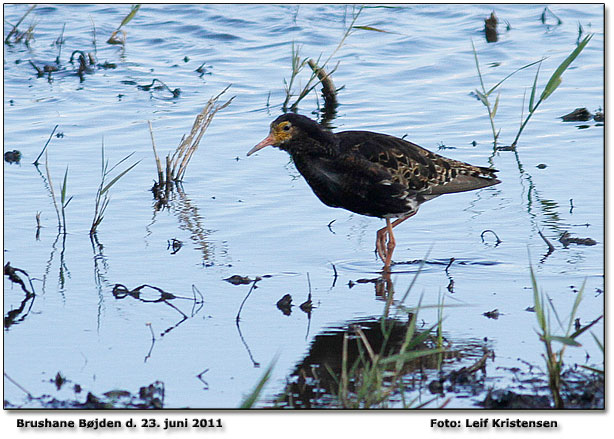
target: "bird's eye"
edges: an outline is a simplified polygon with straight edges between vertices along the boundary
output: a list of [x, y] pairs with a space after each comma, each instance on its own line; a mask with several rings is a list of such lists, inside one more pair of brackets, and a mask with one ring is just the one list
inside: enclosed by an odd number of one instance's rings
[[290, 124], [285, 124], [287, 125], [284, 125], [282, 129], [285, 131], [289, 131], [291, 127]]

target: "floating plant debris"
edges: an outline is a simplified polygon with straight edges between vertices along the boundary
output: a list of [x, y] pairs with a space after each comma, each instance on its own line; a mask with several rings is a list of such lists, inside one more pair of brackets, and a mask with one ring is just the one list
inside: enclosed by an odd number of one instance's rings
[[291, 313], [292, 302], [292, 298], [290, 294], [285, 294], [276, 304], [277, 307], [284, 315], [289, 316]]
[[590, 237], [584, 238], [571, 237], [570, 232], [564, 232], [559, 240], [566, 249], [570, 243], [579, 245], [592, 246], [598, 243]]
[[242, 285], [249, 284], [254, 281], [253, 280], [246, 276], [234, 275], [224, 279], [226, 281], [234, 285]]
[[11, 150], [13, 151], [8, 151], [4, 153], [4, 158], [5, 162], [10, 163], [19, 163], [21, 159], [22, 156], [20, 151], [16, 150]]
[[583, 108], [577, 108], [573, 111], [561, 117], [564, 122], [581, 121], [586, 121], [590, 120], [593, 116], [586, 108], [582, 107]]
[[498, 35], [497, 30], [498, 20], [493, 10], [489, 18], [485, 19], [485, 25], [484, 30], [487, 42], [489, 43], [498, 42]]

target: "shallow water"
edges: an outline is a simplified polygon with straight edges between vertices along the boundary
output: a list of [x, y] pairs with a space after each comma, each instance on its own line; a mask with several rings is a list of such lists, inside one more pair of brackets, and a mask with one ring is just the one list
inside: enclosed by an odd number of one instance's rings
[[[127, 5], [45, 5], [37, 7], [19, 28], [36, 23], [32, 42], [4, 46], [4, 151], [20, 150], [21, 164], [4, 164], [4, 261], [29, 273], [37, 296], [25, 303], [21, 288], [4, 277], [4, 372], [32, 394], [82, 398], [67, 387], [57, 394], [51, 380], [59, 373], [96, 395], [118, 387], [133, 392], [157, 380], [165, 384], [165, 407], [237, 407], [274, 358], [278, 357], [261, 405], [270, 404], [283, 390], [289, 375], [305, 356], [316, 336], [382, 315], [386, 302], [376, 294], [375, 284], [355, 281], [377, 278], [382, 266], [373, 253], [375, 232], [383, 222], [321, 205], [284, 153], [269, 147], [247, 159], [246, 152], [267, 134], [269, 122], [280, 114], [294, 40], [302, 56], [325, 59], [336, 47], [352, 17], [351, 5], [144, 5], [126, 26], [127, 40], [124, 47], [104, 43], [130, 9]], [[453, 345], [463, 346], [481, 341], [497, 354], [487, 365], [487, 386], [504, 387], [514, 380], [507, 368], [543, 367], [535, 315], [525, 309], [533, 304], [529, 263], [562, 319], [569, 314], [580, 286], [586, 282], [577, 316], [584, 325], [604, 313], [603, 127], [595, 122], [562, 122], [560, 117], [581, 106], [592, 112], [603, 106], [603, 8], [598, 5], [557, 5], [550, 8], [563, 22], [541, 21], [543, 5], [410, 5], [391, 8], [365, 7], [355, 24], [387, 31], [355, 29], [330, 63], [340, 63], [332, 78], [340, 89], [335, 129], [367, 129], [404, 137], [449, 157], [499, 169], [500, 185], [477, 191], [440, 197], [422, 206], [419, 214], [397, 228], [392, 280], [398, 297], [403, 295], [420, 267], [416, 260], [427, 259], [405, 303], [434, 305], [445, 294], [444, 333]], [[517, 151], [494, 151], [487, 111], [472, 93], [479, 85], [471, 44], [474, 40], [487, 88], [521, 66], [547, 56], [541, 68], [540, 87], [576, 45], [579, 25], [594, 38], [564, 76], [562, 84], [538, 110], [521, 137]], [[151, 121], [159, 154], [174, 150], [208, 100], [231, 83], [232, 105], [216, 114], [188, 168], [183, 185], [168, 209], [155, 212], [151, 188], [156, 173], [147, 121]], [[495, 121], [502, 145], [510, 145], [518, 128], [524, 94], [528, 101], [535, 68], [519, 72], [504, 83]], [[101, 143], [111, 164], [134, 152], [126, 164], [141, 162], [110, 189], [111, 201], [93, 244], [88, 236], [99, 181]], [[67, 235], [57, 235], [57, 219], [44, 168], [32, 166], [56, 124], [57, 130], [48, 147], [48, 166], [57, 195], [67, 168]], [[112, 295], [115, 283], [133, 289], [146, 283], [179, 296], [169, 305]], [[116, 63], [113, 69], [97, 68], [80, 80], [68, 60], [75, 49], [94, 53], [92, 21], [95, 25], [97, 63]], [[579, 348], [566, 349], [567, 364], [601, 364], [602, 354], [588, 333]], [[275, 305], [287, 293], [299, 306], [310, 294], [315, 307], [309, 316], [295, 306], [287, 317]], [[39, 66], [54, 63], [64, 22], [61, 71], [39, 79], [29, 60]], [[485, 42], [483, 21], [494, 9], [501, 23], [498, 43]], [[20, 389], [5, 380], [5, 400], [17, 405], [32, 406]], [[233, 275], [265, 276], [247, 298], [251, 285], [233, 285], [223, 280]], [[562, 245], [558, 239], [565, 230], [575, 237], [595, 239], [595, 246]], [[163, 91], [139, 89], [156, 79], [182, 91], [177, 99]], [[27, 5], [5, 5], [5, 21], [16, 24]], [[475, 407], [482, 395], [452, 398], [447, 407]], [[322, 98], [313, 94], [301, 102], [300, 112], [312, 116]], [[419, 311], [428, 328], [437, 320], [436, 309]], [[25, 309], [6, 327], [6, 315], [22, 305]], [[172, 238], [184, 243], [175, 254], [168, 246]], [[550, 255], [539, 229], [556, 248]], [[603, 340], [602, 322], [590, 330]], [[499, 319], [488, 319], [483, 312], [499, 310]], [[41, 217], [40, 238], [36, 237], [36, 213]], [[205, 74], [194, 71], [204, 63]]]

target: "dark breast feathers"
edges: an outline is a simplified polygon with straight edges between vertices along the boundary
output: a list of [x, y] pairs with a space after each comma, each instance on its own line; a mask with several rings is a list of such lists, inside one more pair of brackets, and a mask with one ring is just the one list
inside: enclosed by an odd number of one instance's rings
[[336, 134], [337, 152], [334, 157], [319, 156], [313, 157], [293, 156], [296, 166], [321, 201], [332, 207], [341, 207], [360, 214], [379, 217], [393, 217], [415, 212], [421, 203], [442, 194], [466, 191], [489, 186], [499, 182], [494, 175], [495, 170], [474, 166], [458, 161], [442, 157], [410, 142], [387, 135], [360, 131], [347, 131]]

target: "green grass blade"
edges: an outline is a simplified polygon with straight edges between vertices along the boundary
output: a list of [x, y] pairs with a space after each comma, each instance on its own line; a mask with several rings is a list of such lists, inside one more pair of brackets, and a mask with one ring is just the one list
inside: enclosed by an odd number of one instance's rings
[[569, 337], [554, 336], [550, 336], [546, 338], [548, 340], [557, 341], [565, 345], [577, 347], [583, 346], [582, 345], [573, 339]]
[[494, 119], [497, 112], [500, 97], [500, 93], [499, 93], [496, 98], [495, 103], [491, 112], [491, 118]]
[[598, 346], [602, 353], [604, 353], [604, 347], [602, 343], [592, 331], [591, 333], [590, 333], [594, 340]]
[[383, 30], [370, 26], [354, 26], [351, 28], [355, 29], [359, 29], [363, 30], [379, 32], [384, 33], [391, 33], [388, 31]]
[[541, 101], [545, 100], [559, 87], [562, 82], [562, 78], [559, 76], [560, 77], [553, 78], [549, 81], [540, 98]]
[[[546, 298], [554, 314], [560, 329], [564, 331], [564, 326], [562, 321], [558, 314], [558, 313], [555, 306], [553, 305], [552, 300], [546, 293]], [[569, 332], [568, 330], [567, 333]]]
[[[117, 163], [110, 169], [107, 172], [105, 167], [105, 175], [107, 175], [110, 173], [122, 163], [127, 160], [133, 155], [136, 153], [134, 152], [132, 152]], [[108, 163], [107, 161], [107, 165], [108, 167]]]
[[63, 181], [61, 193], [61, 204], [64, 205], [65, 203], [67, 186], [67, 182], [68, 166], [67, 167], [65, 173], [65, 175]]
[[536, 64], [541, 63], [543, 60], [536, 61], [528, 64], [517, 69], [511, 73], [509, 74], [500, 81], [487, 92], [486, 93], [487, 96], [491, 94], [494, 91], [504, 82], [512, 76], [517, 73]]
[[445, 352], [445, 349], [434, 348], [436, 349], [431, 349], [415, 351], [411, 351], [400, 354], [393, 355], [389, 357], [381, 359], [379, 363], [383, 365], [385, 364], [394, 363], [398, 361], [405, 362], [413, 360], [425, 356], [443, 353]]
[[532, 112], [534, 111], [534, 101], [538, 78], [540, 69], [542, 64], [541, 65], [541, 61], [537, 69], [531, 93], [529, 104], [529, 111]]
[[556, 89], [560, 85], [562, 81], [561, 76], [569, 66], [582, 51], [591, 39], [593, 37], [593, 33], [584, 38], [571, 53], [559, 66], [552, 75], [547, 84], [542, 94], [540, 99], [543, 100], [547, 99]]
[[583, 294], [586, 282], [586, 278], [581, 287], [576, 295], [570, 316], [569, 323], [568, 322], [567, 336], [570, 333], [573, 321], [577, 313], [578, 308], [583, 297]]
[[139, 161], [135, 163], [131, 166], [122, 172], [108, 183], [101, 191], [100, 193], [101, 195], [105, 193], [107, 191], [121, 178], [128, 172], [134, 168], [134, 167], [140, 163], [140, 159]]
[[244, 399], [239, 408], [243, 409], [247, 409], [252, 408], [257, 401], [265, 385], [269, 380], [271, 376], [274, 366], [277, 360], [277, 357], [275, 357], [264, 372], [262, 376], [257, 384], [250, 394]]
[[432, 246], [427, 252], [424, 259], [419, 263], [418, 269], [411, 282], [409, 286], [401, 299], [398, 303], [397, 307], [402, 307], [405, 301], [413, 287], [425, 264], [425, 263], [429, 256], [432, 249]]
[[603, 315], [593, 321], [589, 324], [579, 329], [570, 335], [569, 336], [569, 337], [574, 339], [589, 329], [597, 323], [603, 316]]
[[479, 99], [484, 105], [488, 107], [489, 105], [487, 96], [478, 90], [476, 89], [475, 91]]
[[473, 40], [471, 40], [472, 48], [476, 67], [482, 88], [482, 89], [485, 93], [485, 88], [482, 75], [480, 70], [478, 57]]
[[141, 4], [137, 4], [137, 5], [132, 6], [131, 12], [123, 19], [118, 29], [122, 27], [133, 19], [136, 14], [140, 8]]
[[544, 333], [545, 336], [547, 329], [543, 305], [540, 296], [539, 290], [534, 272], [531, 263], [529, 266], [534, 299], [534, 306], [537, 319], [540, 327]]

